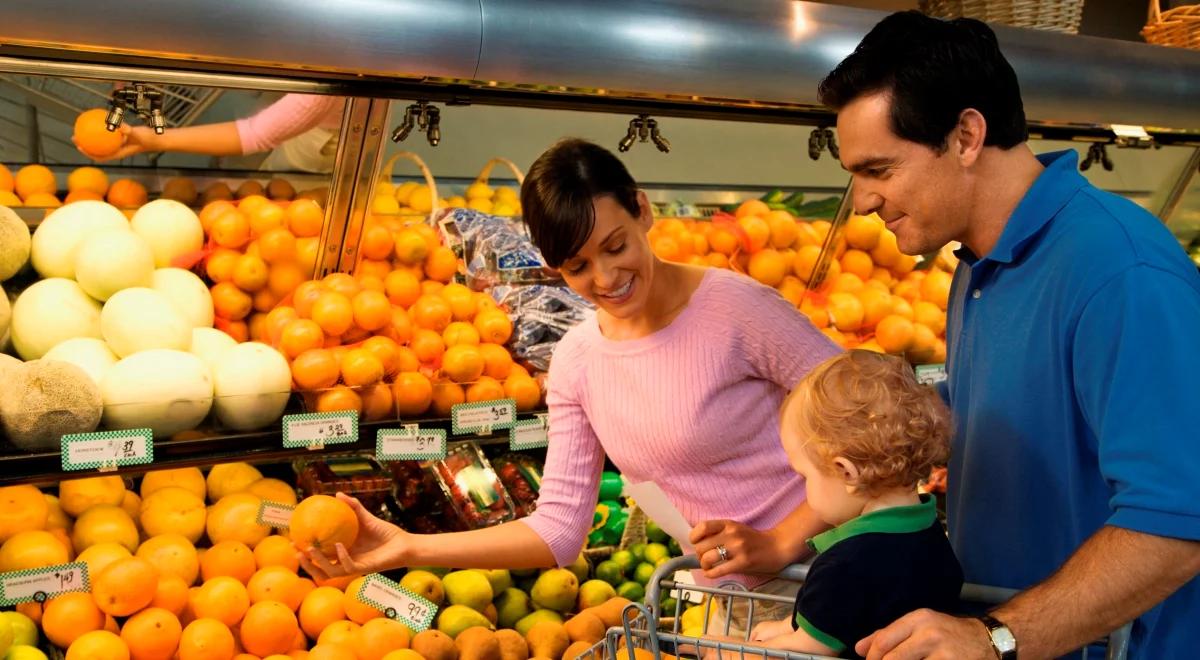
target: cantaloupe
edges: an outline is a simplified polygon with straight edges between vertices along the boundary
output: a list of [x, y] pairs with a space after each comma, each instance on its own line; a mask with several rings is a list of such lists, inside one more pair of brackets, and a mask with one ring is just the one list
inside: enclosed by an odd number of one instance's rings
[[237, 345], [225, 351], [217, 360], [213, 369], [214, 405], [218, 420], [229, 428], [240, 431], [259, 428], [278, 421], [288, 403], [291, 387], [291, 375], [287, 361], [278, 351], [263, 343], [250, 342]]
[[148, 243], [141, 237], [125, 228], [95, 231], [78, 251], [75, 266], [76, 281], [91, 297], [104, 302], [121, 290], [134, 287], [150, 287], [155, 267], [153, 254]]
[[210, 370], [214, 369], [219, 357], [228, 349], [238, 345], [238, 342], [225, 332], [211, 328], [192, 328], [192, 343], [190, 352], [203, 360], [209, 366]]
[[39, 450], [58, 449], [63, 434], [91, 432], [96, 429], [101, 417], [101, 398], [99, 389], [82, 369], [66, 362], [35, 360], [5, 371], [5, 386], [0, 388], [0, 417], [5, 433], [12, 443], [26, 450]]
[[21, 293], [12, 309], [11, 335], [15, 349], [24, 360], [38, 359], [57, 344], [75, 337], [102, 337], [101, 326], [101, 305], [93, 299], [73, 280], [62, 278], [50, 278], [35, 283]]
[[107, 372], [100, 388], [104, 404], [104, 425], [109, 428], [118, 429], [147, 427], [153, 429], [155, 437], [167, 437], [194, 427], [207, 416], [212, 404], [213, 386], [209, 369], [200, 358], [183, 351], [160, 349], [141, 351], [122, 359]]
[[202, 226], [196, 213], [180, 202], [172, 199], [158, 199], [142, 206], [134, 215], [130, 223], [132, 230], [146, 240], [153, 252], [156, 267], [161, 268], [170, 267], [176, 257], [199, 251], [203, 247], [204, 237]]
[[104, 339], [119, 357], [124, 358], [139, 352], [154, 349], [188, 350], [191, 342], [191, 327], [183, 316], [163, 294], [153, 289], [140, 287], [122, 290], [111, 297], [105, 304], [100, 316], [100, 327]]
[[10, 370], [20, 368], [24, 363], [19, 359], [3, 353], [0, 353], [0, 382], [3, 382]]
[[196, 328], [212, 327], [214, 319], [214, 310], [212, 297], [209, 289], [199, 277], [190, 271], [179, 268], [158, 268], [153, 274], [151, 287], [165, 295], [183, 316], [190, 326]]
[[69, 339], [57, 345], [45, 354], [42, 359], [59, 361], [73, 364], [86, 372], [98, 387], [106, 372], [118, 361], [118, 357], [103, 340], [89, 337]]
[[[0, 338], [4, 337], [8, 332], [11, 321], [11, 306], [4, 288], [0, 285]], [[0, 351], [4, 348], [0, 346]]]
[[31, 250], [31, 236], [27, 226], [16, 213], [7, 207], [0, 205], [0, 282], [9, 279], [22, 269], [29, 259]]
[[44, 278], [74, 278], [76, 257], [79, 249], [97, 230], [129, 228], [129, 222], [120, 211], [111, 205], [101, 201], [83, 200], [66, 205], [53, 211], [34, 231], [31, 244], [31, 258], [34, 269]]

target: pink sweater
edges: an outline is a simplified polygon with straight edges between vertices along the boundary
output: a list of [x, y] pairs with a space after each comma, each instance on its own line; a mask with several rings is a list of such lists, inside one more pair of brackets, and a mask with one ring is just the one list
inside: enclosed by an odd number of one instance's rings
[[236, 126], [244, 154], [256, 153], [273, 149], [285, 141], [314, 128], [336, 129], [340, 127], [342, 114], [346, 99], [338, 96], [287, 94], [269, 106], [250, 117], [236, 120]]
[[684, 310], [665, 329], [636, 340], [615, 341], [604, 338], [594, 317], [571, 329], [558, 344], [550, 369], [548, 394], [550, 441], [537, 510], [524, 521], [548, 544], [560, 566], [576, 559], [591, 525], [605, 452], [630, 482], [655, 481], [692, 525], [708, 519], [732, 519], [762, 530], [772, 528], [805, 500], [804, 482], [790, 467], [779, 440], [779, 408], [786, 395], [811, 368], [840, 350], [777, 292], [741, 274], [710, 268]]

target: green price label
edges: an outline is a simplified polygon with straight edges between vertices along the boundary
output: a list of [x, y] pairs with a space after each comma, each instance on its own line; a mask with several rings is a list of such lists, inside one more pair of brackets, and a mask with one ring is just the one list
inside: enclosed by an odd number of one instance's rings
[[331, 444], [355, 443], [358, 439], [358, 415], [353, 412], [329, 412], [297, 414], [284, 416], [282, 420], [283, 446], [289, 448], [300, 448], [319, 449]]
[[458, 404], [452, 407], [451, 411], [452, 421], [452, 430], [455, 435], [474, 434], [488, 435], [495, 430], [510, 429], [516, 422], [516, 402], [511, 399], [497, 400]]
[[61, 439], [61, 462], [63, 471], [72, 471], [96, 469], [103, 471], [113, 471], [122, 466], [152, 463], [154, 456], [153, 433], [150, 428], [63, 435]]
[[31, 601], [42, 602], [68, 592], [90, 592], [90, 585], [87, 564], [82, 561], [34, 569], [0, 573], [0, 608]]
[[377, 432], [376, 456], [381, 461], [436, 460], [447, 457], [447, 432], [443, 429], [421, 429], [416, 425], [408, 425], [398, 429], [382, 429]]
[[438, 606], [379, 574], [375, 573], [367, 575], [357, 594], [358, 600], [381, 611], [389, 618], [400, 621], [416, 634], [429, 628], [437, 612]]
[[549, 442], [548, 433], [548, 422], [545, 414], [540, 414], [535, 419], [518, 421], [510, 430], [510, 449], [516, 451], [547, 447]]

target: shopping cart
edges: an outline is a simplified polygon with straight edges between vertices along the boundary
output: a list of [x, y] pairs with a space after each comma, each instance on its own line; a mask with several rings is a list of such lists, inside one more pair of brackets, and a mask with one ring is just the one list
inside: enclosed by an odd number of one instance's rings
[[[756, 622], [754, 613], [755, 603], [794, 603], [791, 597], [751, 592], [738, 583], [724, 583], [717, 586], [702, 586], [675, 581], [676, 571], [699, 568], [699, 560], [694, 556], [684, 556], [666, 562], [657, 569], [647, 586], [646, 604], [629, 604], [622, 613], [622, 626], [610, 628], [605, 638], [574, 660], [663, 660], [663, 654], [690, 656], [703, 655], [709, 650], [723, 652], [720, 657], [791, 660], [834, 660], [824, 656], [756, 647], [747, 642], [720, 641], [683, 635], [681, 629], [686, 594], [702, 594], [704, 599], [703, 634], [729, 635], [732, 628], [732, 612], [738, 600], [746, 600], [746, 624], [742, 639], [747, 639]], [[1015, 590], [968, 584], [961, 590], [964, 604], [995, 605], [1006, 601], [1016, 594]], [[1124, 660], [1128, 652], [1131, 624], [1126, 624], [1097, 644], [1104, 646], [1105, 660]], [[808, 565], [793, 565], [781, 572], [777, 577], [799, 583], [805, 581]], [[716, 622], [716, 630], [711, 630], [713, 607], [718, 600], [723, 604], [724, 620]], [[664, 592], [673, 595], [676, 604], [673, 612], [662, 612], [660, 604]], [[1089, 658], [1085, 649], [1078, 657]]]

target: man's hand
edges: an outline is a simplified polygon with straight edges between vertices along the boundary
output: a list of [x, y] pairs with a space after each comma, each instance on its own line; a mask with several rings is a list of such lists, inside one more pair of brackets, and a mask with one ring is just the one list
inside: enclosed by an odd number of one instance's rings
[[880, 660], [885, 657], [889, 660], [994, 660], [995, 654], [986, 626], [976, 619], [956, 617], [922, 609], [910, 613], [855, 644], [855, 652], [869, 660]]

